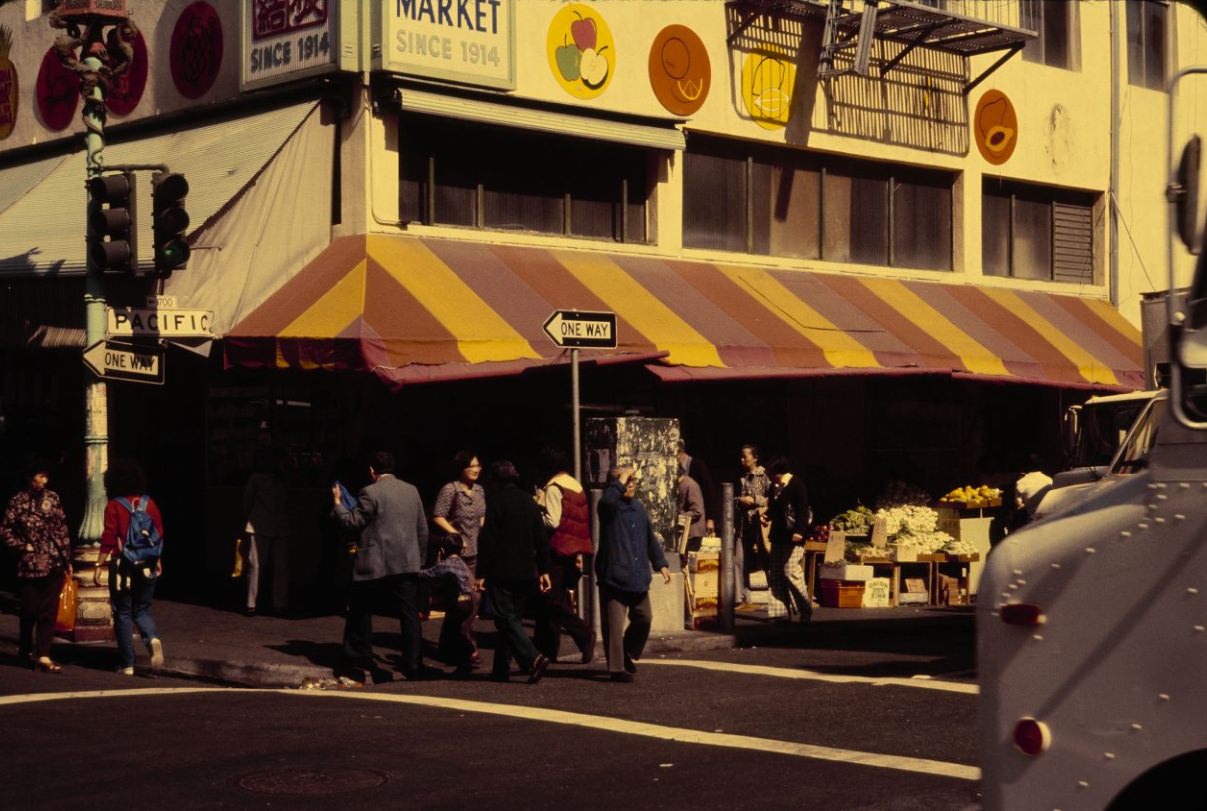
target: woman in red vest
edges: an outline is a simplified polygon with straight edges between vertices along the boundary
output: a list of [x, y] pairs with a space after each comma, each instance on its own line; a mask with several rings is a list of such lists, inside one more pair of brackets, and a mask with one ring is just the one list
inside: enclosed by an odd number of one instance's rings
[[570, 591], [576, 588], [593, 552], [589, 522], [589, 508], [586, 494], [581, 484], [569, 473], [566, 454], [559, 449], [547, 448], [543, 453], [545, 468], [551, 475], [546, 485], [537, 495], [546, 527], [552, 531], [550, 538], [550, 568], [551, 588], [536, 619], [534, 641], [538, 649], [552, 661], [556, 661], [563, 630], [570, 635], [581, 652], [581, 663], [593, 661], [596, 642], [596, 634], [576, 612], [570, 598]]

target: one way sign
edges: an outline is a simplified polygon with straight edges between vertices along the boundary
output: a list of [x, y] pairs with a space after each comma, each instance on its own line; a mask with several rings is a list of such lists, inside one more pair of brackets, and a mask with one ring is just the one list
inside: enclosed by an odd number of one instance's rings
[[557, 310], [543, 323], [543, 330], [558, 347], [615, 349], [617, 345], [616, 316], [614, 312], [588, 312], [568, 310]]
[[164, 351], [159, 347], [140, 347], [116, 343], [96, 342], [85, 350], [83, 357], [85, 363], [96, 375], [105, 379], [161, 385], [165, 381], [164, 366]]

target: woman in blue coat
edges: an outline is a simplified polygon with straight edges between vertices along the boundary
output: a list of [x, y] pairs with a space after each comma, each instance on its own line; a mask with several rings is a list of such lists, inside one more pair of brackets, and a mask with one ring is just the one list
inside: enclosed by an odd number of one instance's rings
[[655, 536], [646, 509], [636, 497], [638, 477], [634, 468], [620, 467], [609, 470], [608, 482], [598, 507], [600, 523], [600, 542], [595, 564], [601, 603], [601, 627], [610, 675], [613, 681], [632, 682], [641, 655], [650, 633], [652, 612], [648, 591], [652, 580], [651, 566], [659, 571], [667, 584], [671, 578], [663, 549]]

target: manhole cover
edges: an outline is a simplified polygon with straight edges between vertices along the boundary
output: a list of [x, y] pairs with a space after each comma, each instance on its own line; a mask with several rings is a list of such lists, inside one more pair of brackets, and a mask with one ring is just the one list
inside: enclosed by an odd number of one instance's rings
[[286, 795], [328, 795], [348, 792], [380, 786], [389, 780], [385, 773], [368, 769], [330, 768], [285, 768], [259, 771], [239, 777], [235, 784], [244, 790], [263, 794]]

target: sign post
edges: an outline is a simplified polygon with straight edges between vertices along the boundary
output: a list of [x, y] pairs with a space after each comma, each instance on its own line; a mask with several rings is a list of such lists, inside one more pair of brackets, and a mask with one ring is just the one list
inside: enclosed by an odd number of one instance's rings
[[[543, 323], [543, 330], [556, 346], [570, 349], [571, 363], [573, 458], [573, 470], [576, 481], [582, 482], [582, 452], [580, 406], [579, 352], [581, 348], [612, 349], [617, 348], [616, 314], [612, 312], [588, 312], [573, 310], [556, 310]], [[596, 627], [596, 602], [594, 597], [578, 601], [579, 613], [588, 623], [589, 627]], [[594, 574], [589, 568], [584, 574], [580, 593], [595, 595]]]
[[614, 312], [595, 312], [571, 310], [556, 310], [543, 323], [543, 330], [556, 346], [571, 349], [572, 402], [574, 470], [575, 478], [581, 481], [581, 441], [579, 363], [579, 349], [584, 348], [613, 349], [617, 348], [616, 317]]

